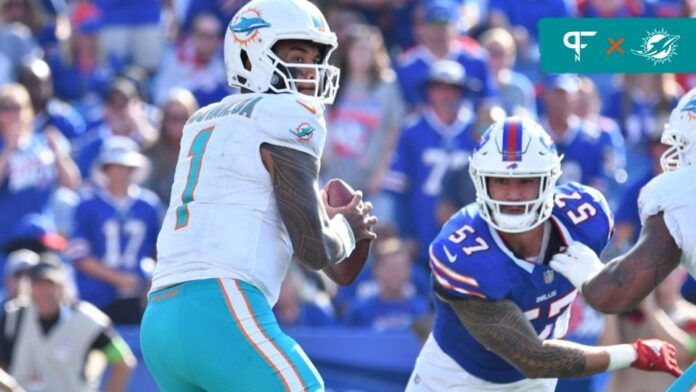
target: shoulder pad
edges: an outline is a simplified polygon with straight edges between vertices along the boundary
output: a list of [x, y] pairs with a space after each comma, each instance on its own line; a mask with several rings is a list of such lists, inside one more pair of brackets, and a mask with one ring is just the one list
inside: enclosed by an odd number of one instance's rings
[[506, 280], [504, 272], [496, 262], [499, 257], [491, 257], [497, 250], [496, 246], [483, 219], [478, 215], [478, 209], [474, 204], [460, 211], [447, 222], [440, 233], [432, 243], [429, 250], [430, 266], [435, 281], [440, 287], [439, 292], [444, 293], [449, 297], [456, 298], [482, 298], [496, 300], [504, 298], [507, 294], [507, 286], [499, 282]]
[[577, 240], [592, 248], [598, 255], [602, 251], [613, 233], [614, 220], [613, 215], [604, 196], [597, 190], [592, 187], [572, 182], [555, 187], [553, 216], [565, 227], [573, 240]]
[[638, 201], [638, 205], [641, 221], [644, 223], [647, 218], [660, 212], [665, 209], [665, 207], [683, 199], [685, 195], [690, 195], [690, 197], [696, 197], [696, 181], [694, 181], [696, 171], [696, 167], [686, 167], [675, 171], [662, 173], [652, 179], [641, 189]]
[[111, 321], [107, 315], [90, 303], [84, 301], [80, 301], [75, 304], [75, 309], [82, 314], [102, 327], [106, 327], [110, 325]]

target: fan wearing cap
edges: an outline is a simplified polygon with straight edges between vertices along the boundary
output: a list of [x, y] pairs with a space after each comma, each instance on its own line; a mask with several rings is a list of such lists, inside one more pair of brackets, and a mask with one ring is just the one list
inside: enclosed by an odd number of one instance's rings
[[422, 89], [422, 83], [427, 79], [431, 69], [436, 62], [447, 59], [458, 62], [465, 70], [472, 88], [470, 92], [473, 96], [476, 104], [495, 96], [496, 92], [485, 52], [477, 46], [469, 47], [464, 45], [457, 35], [456, 25], [460, 17], [460, 6], [456, 0], [434, 0], [422, 2], [419, 15], [423, 18], [420, 30], [420, 44], [406, 52], [398, 59], [396, 70], [406, 101], [413, 108], [418, 108], [426, 102], [427, 98]]
[[39, 255], [31, 250], [21, 249], [10, 253], [5, 260], [4, 275], [4, 283], [3, 302], [16, 298], [22, 292], [27, 292], [21, 288], [24, 284], [31, 268], [39, 263]]
[[154, 193], [139, 186], [147, 174], [148, 161], [139, 151], [137, 144], [129, 138], [121, 136], [113, 136], [106, 140], [97, 160], [92, 177], [96, 185], [82, 192], [75, 214], [73, 231], [66, 254], [74, 263], [77, 273], [77, 284], [81, 298], [96, 305], [117, 323], [138, 324], [142, 313], [141, 300], [147, 289], [149, 277], [147, 270], [152, 268], [152, 259], [154, 255], [157, 234], [159, 230], [161, 209], [160, 201]]
[[427, 259], [427, 246], [438, 231], [436, 219], [436, 203], [442, 192], [443, 179], [448, 172], [465, 166], [475, 143], [471, 130], [473, 118], [472, 114], [462, 102], [463, 93], [466, 83], [466, 75], [463, 67], [455, 61], [443, 60], [434, 64], [426, 81], [423, 86], [427, 96], [427, 104], [421, 114], [413, 115], [402, 131], [390, 170], [387, 174], [383, 187], [394, 195], [396, 203], [396, 215], [404, 234], [418, 249], [418, 260], [424, 263]]
[[[24, 255], [17, 255], [18, 265], [26, 266], [32, 264], [27, 273], [30, 281], [29, 295], [7, 302], [1, 310], [0, 326], [4, 332], [0, 340], [0, 366], [7, 374], [0, 373], [0, 389], [16, 391], [21, 390], [54, 392], [65, 391], [78, 392], [97, 391], [104, 368], [104, 358], [111, 367], [109, 378], [105, 383], [107, 391], [122, 391], [125, 387], [136, 360], [131, 350], [113, 327], [110, 319], [92, 305], [83, 301], [71, 302], [66, 295], [67, 273], [60, 259], [53, 253], [38, 254], [31, 252]], [[92, 356], [92, 352], [100, 352], [103, 356]]]

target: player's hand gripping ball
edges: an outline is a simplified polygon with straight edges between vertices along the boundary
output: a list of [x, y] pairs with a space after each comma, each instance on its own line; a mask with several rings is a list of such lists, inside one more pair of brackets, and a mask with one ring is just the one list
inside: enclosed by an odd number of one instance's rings
[[[338, 264], [323, 270], [333, 281], [342, 286], [347, 285], [353, 282], [363, 267], [368, 257], [372, 240], [367, 238], [360, 238], [356, 235], [357, 244], [355, 248], [347, 259]], [[356, 192], [350, 185], [339, 179], [332, 179], [325, 185], [324, 190], [326, 197], [325, 201], [328, 207], [338, 208], [348, 206], [354, 198]], [[351, 217], [346, 217], [350, 221]], [[375, 234], [372, 234], [373, 239]]]

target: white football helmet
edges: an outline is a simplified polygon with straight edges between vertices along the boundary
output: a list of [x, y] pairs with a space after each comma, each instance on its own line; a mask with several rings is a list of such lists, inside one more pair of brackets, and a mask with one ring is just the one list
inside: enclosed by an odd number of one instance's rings
[[696, 87], [684, 95], [673, 110], [662, 134], [661, 143], [672, 146], [661, 155], [660, 163], [664, 171], [672, 171], [685, 166], [696, 165]]
[[[481, 216], [490, 224], [500, 231], [514, 233], [527, 231], [546, 221], [552, 213], [555, 185], [561, 173], [561, 158], [557, 152], [555, 144], [544, 129], [533, 120], [517, 117], [509, 117], [490, 126], [483, 134], [470, 159], [470, 174], [476, 188], [478, 205]], [[488, 191], [487, 179], [492, 177], [523, 178], [540, 178], [540, 188], [536, 199], [525, 201], [510, 202], [492, 199]], [[502, 208], [508, 206], [524, 206], [524, 212], [520, 214], [507, 214], [502, 212]]]
[[[231, 20], [225, 34], [224, 49], [225, 66], [229, 85], [259, 93], [268, 92], [301, 94], [296, 87], [296, 83], [314, 84], [314, 97], [327, 104], [333, 103], [338, 88], [340, 72], [338, 68], [328, 64], [329, 58], [338, 45], [336, 36], [330, 29], [321, 11], [307, 0], [253, 0], [243, 7]], [[319, 44], [322, 54], [322, 58], [319, 64], [287, 63], [278, 57], [271, 48], [280, 40], [305, 40]], [[316, 78], [312, 80], [303, 78], [298, 69], [315, 69]]]

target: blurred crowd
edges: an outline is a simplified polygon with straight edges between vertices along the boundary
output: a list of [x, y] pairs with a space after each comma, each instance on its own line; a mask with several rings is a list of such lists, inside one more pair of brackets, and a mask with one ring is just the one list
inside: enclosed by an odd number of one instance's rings
[[[695, 0], [317, 0], [340, 42], [332, 61], [341, 68], [341, 89], [334, 105], [327, 108], [328, 131], [321, 172], [322, 182], [338, 176], [366, 194], [380, 220], [379, 240], [373, 244], [370, 262], [353, 286], [340, 288], [299, 266], [290, 270], [275, 309], [281, 326], [356, 326], [382, 331], [411, 329], [426, 337], [430, 327], [428, 245], [446, 219], [459, 208], [475, 200], [475, 191], [468, 174], [468, 158], [483, 129], [510, 114], [537, 118], [564, 153], [562, 181], [576, 181], [595, 186], [605, 194], [616, 216], [616, 230], [605, 257], [626, 250], [636, 241], [640, 226], [636, 202], [640, 188], [659, 172], [660, 134], [672, 108], [684, 91], [696, 86], [696, 74], [551, 75], [541, 72], [536, 21], [548, 17], [696, 17]], [[222, 54], [224, 32], [229, 21], [245, 0], [0, 0], [0, 244], [4, 268], [4, 300], [19, 296], [18, 282], [32, 266], [25, 251], [58, 253], [69, 276], [64, 301], [80, 299], [100, 308], [116, 324], [138, 325], [156, 256], [155, 246], [163, 211], [167, 209], [183, 125], [197, 109], [237, 92], [228, 87]], [[646, 305], [629, 314], [609, 318], [593, 312], [577, 299], [569, 339], [586, 343], [630, 341], [637, 336], [656, 336], [662, 314], [683, 330], [696, 334], [696, 312], [684, 298], [694, 301], [696, 284], [679, 270]], [[589, 391], [596, 379], [576, 381]]]

